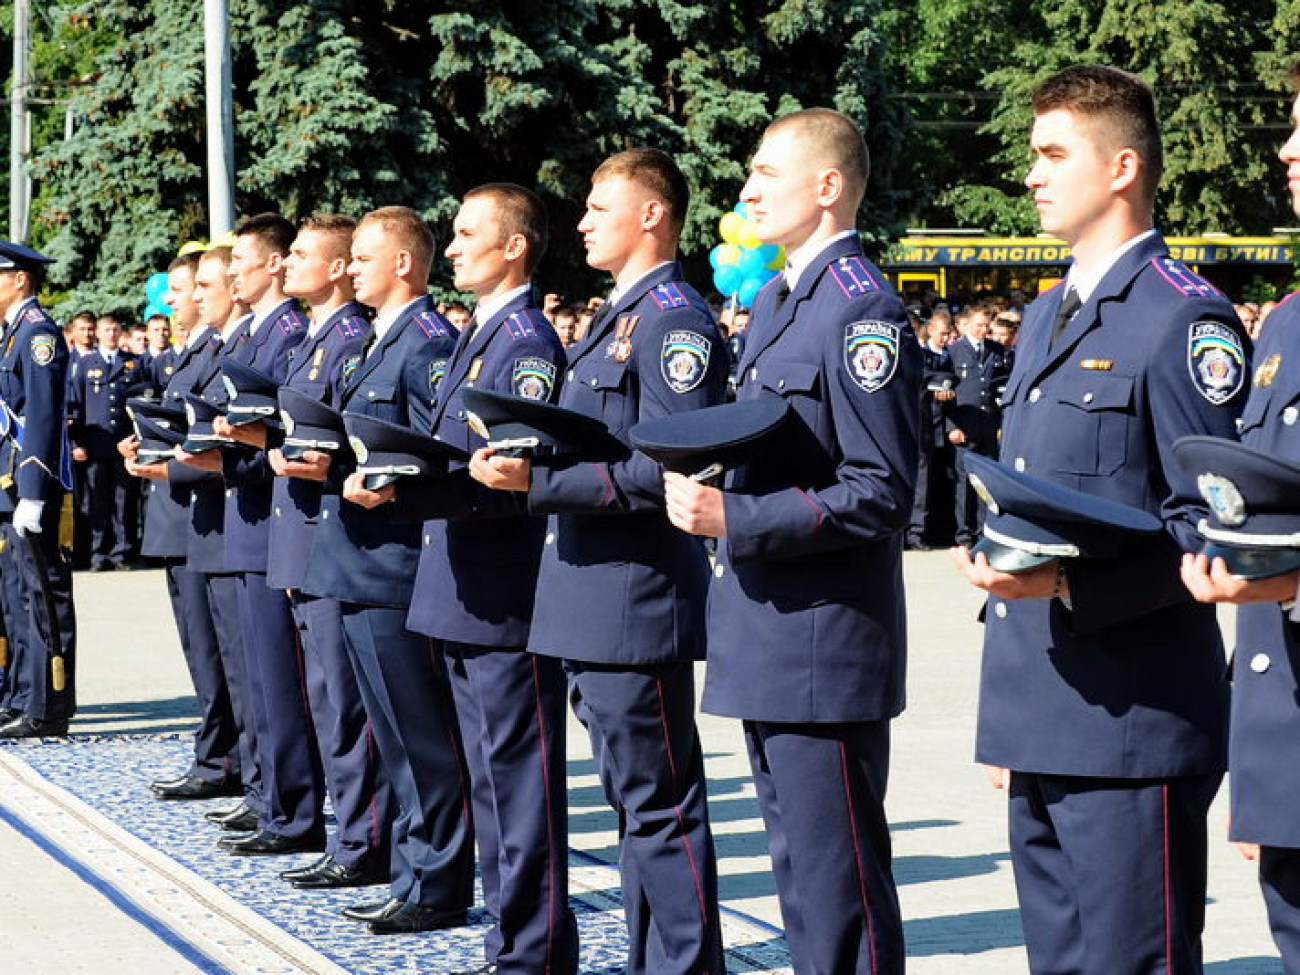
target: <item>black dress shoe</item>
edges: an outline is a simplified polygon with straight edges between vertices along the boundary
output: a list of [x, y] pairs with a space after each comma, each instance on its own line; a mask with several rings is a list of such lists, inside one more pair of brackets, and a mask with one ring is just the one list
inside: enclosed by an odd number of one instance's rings
[[258, 813], [254, 810], [245, 806], [237, 815], [232, 815], [216, 823], [223, 830], [233, 832], [253, 832], [257, 830], [260, 818]]
[[316, 869], [287, 878], [295, 889], [331, 889], [364, 886], [389, 882], [389, 872], [387, 868], [373, 866], [364, 860], [352, 865], [340, 864], [331, 858], [327, 863], [320, 865]]
[[68, 729], [68, 720], [47, 720], [35, 719], [25, 715], [20, 715], [0, 727], [0, 739], [9, 739], [66, 736]]
[[325, 834], [323, 829], [296, 838], [283, 836], [266, 830], [260, 830], [245, 836], [221, 838], [218, 842], [218, 847], [235, 856], [281, 855], [323, 851], [325, 847]]
[[371, 922], [387, 916], [399, 910], [406, 903], [396, 898], [389, 898], [382, 901], [368, 902], [344, 908], [341, 912], [343, 916], [349, 919], [364, 922]]
[[403, 903], [397, 910], [385, 916], [368, 922], [370, 931], [375, 934], [390, 934], [411, 933], [439, 930], [465, 926], [468, 913], [464, 910], [447, 910], [431, 908], [411, 903]]
[[283, 880], [289, 880], [312, 873], [332, 863], [334, 858], [328, 853], [309, 864], [291, 868], [279, 872], [278, 877]]
[[242, 785], [235, 781], [215, 782], [192, 775], [186, 775], [179, 779], [166, 782], [154, 782], [151, 787], [157, 798], [167, 800], [202, 800], [221, 797], [228, 797], [242, 794]]

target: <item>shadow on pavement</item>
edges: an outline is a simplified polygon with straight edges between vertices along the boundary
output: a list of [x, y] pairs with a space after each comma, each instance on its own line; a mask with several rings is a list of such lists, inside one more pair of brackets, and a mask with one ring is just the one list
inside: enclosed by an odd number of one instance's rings
[[1012, 909], [1001, 909], [904, 921], [908, 957], [928, 957], [942, 955], [967, 955], [985, 951], [1023, 946], [1023, 934], [1018, 910]]

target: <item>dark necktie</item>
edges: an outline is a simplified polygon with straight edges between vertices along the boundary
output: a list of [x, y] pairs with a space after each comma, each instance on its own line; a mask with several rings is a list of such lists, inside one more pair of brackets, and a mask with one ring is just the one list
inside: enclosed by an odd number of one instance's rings
[[598, 333], [609, 316], [613, 309], [613, 302], [607, 299], [603, 301], [593, 316], [588, 326], [587, 332], [587, 336], [594, 335]]
[[780, 314], [786, 301], [790, 294], [790, 287], [789, 280], [783, 273], [777, 289], [773, 306], [773, 313], [774, 317]]
[[1082, 303], [1077, 291], [1071, 287], [1065, 295], [1054, 322], [1051, 341], [1053, 346], [1066, 328], [1071, 320], [1081, 307]]

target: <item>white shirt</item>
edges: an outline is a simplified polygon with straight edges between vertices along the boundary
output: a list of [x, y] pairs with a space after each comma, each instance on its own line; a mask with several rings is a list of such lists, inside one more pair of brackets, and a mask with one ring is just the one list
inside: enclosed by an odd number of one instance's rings
[[787, 251], [784, 273], [787, 285], [790, 291], [794, 291], [805, 269], [814, 264], [815, 260], [835, 243], [846, 238], [858, 236], [855, 228], [839, 232], [827, 240], [814, 251], [805, 253], [807, 245]]
[[639, 285], [653, 275], [657, 274], [664, 268], [672, 265], [674, 261], [665, 261], [648, 270], [625, 287], [616, 287], [610, 294], [607, 300], [611, 303], [611, 308], [626, 294], [639, 290]]
[[477, 304], [471, 324], [471, 337], [484, 324], [497, 314], [504, 307], [512, 301], [526, 293], [531, 287], [530, 282], [520, 286], [494, 298], [483, 300]]
[[1101, 263], [1089, 273], [1079, 271], [1077, 265], [1072, 265], [1066, 276], [1064, 294], [1068, 294], [1070, 287], [1076, 291], [1081, 303], [1086, 303], [1102, 279], [1118, 262], [1126, 254], [1147, 238], [1154, 236], [1158, 232], [1153, 228], [1136, 236], [1123, 244], [1113, 252], [1106, 261]]

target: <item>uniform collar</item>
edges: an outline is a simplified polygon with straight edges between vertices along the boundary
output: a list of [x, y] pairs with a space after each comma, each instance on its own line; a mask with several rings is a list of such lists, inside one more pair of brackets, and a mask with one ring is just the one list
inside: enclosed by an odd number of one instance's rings
[[27, 307], [35, 304], [37, 300], [35, 296], [29, 296], [12, 307], [9, 314], [5, 320], [5, 326], [12, 325], [21, 315], [25, 311]]
[[1086, 303], [1107, 273], [1120, 262], [1123, 257], [1147, 239], [1157, 234], [1156, 228], [1152, 228], [1126, 241], [1112, 252], [1106, 261], [1094, 268], [1091, 273], [1080, 272], [1076, 265], [1072, 265], [1067, 274], [1062, 295], [1067, 294], [1071, 287], [1076, 291], [1081, 302]]
[[674, 259], [660, 263], [650, 269], [624, 287], [616, 287], [610, 294], [608, 299], [611, 303], [611, 307], [616, 307], [621, 300], [628, 295], [641, 293], [648, 289], [651, 279], [660, 277], [666, 268], [674, 268], [676, 263]]
[[503, 294], [482, 301], [477, 304], [473, 318], [473, 328], [477, 329], [491, 321], [502, 309], [530, 291], [531, 282], [526, 283]]
[[832, 236], [814, 250], [808, 252], [807, 244], [787, 253], [784, 273], [789, 291], [794, 292], [804, 271], [810, 267], [818, 266], [820, 257], [840, 241], [849, 237], [856, 237], [857, 229], [847, 229]]
[[397, 321], [401, 320], [405, 316], [419, 303], [427, 300], [427, 295], [420, 295], [403, 306], [396, 312], [388, 316], [376, 317], [373, 324], [373, 331], [374, 341], [371, 348], [375, 348], [380, 344]]

